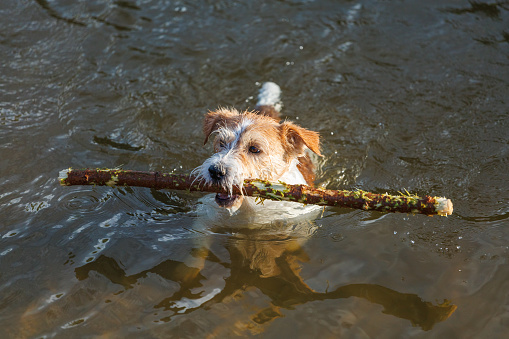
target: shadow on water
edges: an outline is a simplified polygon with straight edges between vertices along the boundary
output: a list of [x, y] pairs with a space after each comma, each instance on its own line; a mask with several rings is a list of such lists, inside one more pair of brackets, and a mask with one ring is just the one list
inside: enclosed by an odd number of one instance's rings
[[500, 11], [499, 7], [502, 7], [503, 3], [486, 3], [478, 1], [469, 1], [469, 7], [459, 8], [452, 8], [444, 9], [443, 11], [459, 15], [467, 13], [478, 13], [483, 14], [491, 18], [495, 19], [499, 19], [501, 11]]
[[301, 263], [308, 260], [307, 254], [301, 245], [299, 239], [276, 240], [272, 234], [269, 241], [265, 234], [249, 232], [237, 235], [226, 240], [225, 248], [229, 254], [229, 262], [223, 261], [206, 248], [194, 248], [190, 253], [200, 260], [216, 263], [229, 270], [229, 276], [224, 279], [224, 286], [213, 288], [211, 292], [204, 295], [203, 288], [209, 284], [206, 274], [202, 274], [201, 269], [189, 266], [182, 261], [166, 260], [150, 268], [134, 274], [128, 275], [115, 258], [103, 255], [93, 261], [75, 269], [76, 278], [81, 281], [86, 280], [92, 271], [99, 273], [113, 283], [122, 286], [126, 291], [138, 284], [143, 284], [143, 279], [151, 274], [155, 274], [166, 280], [179, 284], [177, 290], [155, 304], [154, 308], [170, 313], [159, 320], [166, 323], [179, 315], [189, 314], [201, 309], [209, 310], [216, 304], [226, 303], [232, 299], [237, 299], [252, 289], [256, 289], [268, 298], [266, 304], [250, 308], [251, 315], [244, 315], [250, 320], [244, 321], [246, 328], [259, 333], [272, 321], [284, 316], [282, 309], [290, 310], [300, 305], [316, 301], [332, 300], [356, 297], [383, 306], [382, 312], [408, 321], [426, 331], [431, 330], [434, 325], [447, 319], [453, 314], [457, 307], [446, 300], [438, 305], [424, 300], [415, 294], [404, 293], [376, 284], [349, 284], [339, 287], [332, 291], [318, 292], [309, 287], [300, 275]]
[[35, 0], [36, 3], [48, 13], [48, 15], [58, 20], [60, 20], [70, 24], [81, 26], [86, 26], [86, 23], [84, 23], [73, 18], [69, 18], [62, 15], [52, 8], [47, 0]]

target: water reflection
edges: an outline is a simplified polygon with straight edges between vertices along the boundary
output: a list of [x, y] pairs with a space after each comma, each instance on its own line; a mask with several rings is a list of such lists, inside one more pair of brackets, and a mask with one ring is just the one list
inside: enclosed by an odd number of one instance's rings
[[[242, 332], [260, 333], [273, 321], [284, 316], [283, 310], [291, 310], [300, 305], [315, 301], [321, 301], [357, 297], [382, 306], [382, 312], [408, 321], [426, 331], [432, 329], [434, 325], [447, 319], [458, 308], [447, 300], [438, 305], [425, 301], [415, 294], [404, 293], [376, 284], [347, 284], [332, 291], [318, 292], [312, 289], [300, 276], [302, 263], [308, 261], [308, 255], [303, 247], [304, 238], [289, 237], [287, 233], [276, 234], [247, 228], [243, 230], [239, 228], [221, 244], [230, 258], [224, 260], [214, 254], [214, 246], [196, 247], [188, 253], [195, 259], [192, 266], [182, 261], [172, 260], [165, 260], [150, 268], [130, 275], [125, 272], [130, 269], [121, 266], [115, 258], [104, 255], [99, 256], [96, 260], [75, 269], [76, 278], [81, 281], [88, 278], [92, 270], [99, 273], [115, 284], [122, 286], [125, 291], [139, 284], [143, 289], [144, 279], [154, 274], [170, 282], [177, 283], [178, 287], [161, 300], [153, 301], [154, 309], [165, 315], [158, 322], [169, 322], [179, 315], [190, 314], [199, 310], [212, 311], [220, 305], [224, 306], [254, 291], [261, 293], [263, 302], [250, 304], [242, 316], [242, 322], [226, 321], [213, 331], [222, 334], [229, 326], [243, 327]], [[220, 264], [229, 274], [222, 281], [203, 269], [209, 263]]]
[[[236, 319], [247, 332], [260, 328], [266, 337], [339, 337], [353, 324], [349, 337], [502, 337], [507, 333], [508, 249], [509, 192], [508, 91], [509, 8], [504, 1], [232, 1], [103, 1], [34, 0], [2, 2], [2, 78], [0, 82], [0, 137], [1, 293], [0, 338], [165, 337], [207, 337], [213, 328], [231, 338]], [[305, 243], [278, 230], [268, 237], [242, 230], [191, 232], [197, 197], [182, 193], [122, 188], [115, 190], [88, 187], [63, 189], [56, 183], [56, 172], [67, 167], [114, 167], [187, 173], [203, 162], [211, 150], [202, 147], [200, 122], [205, 112], [220, 105], [246, 109], [254, 107], [253, 84], [272, 79], [284, 88], [285, 116], [323, 134], [323, 157], [318, 167], [318, 182], [331, 188], [358, 188], [381, 192], [406, 189], [414, 193], [447, 196], [455, 201], [456, 213], [448, 218], [393, 216], [370, 218], [372, 214], [329, 212], [318, 233]], [[436, 304], [447, 297], [460, 307], [448, 320], [435, 325], [453, 311], [453, 306]], [[213, 243], [192, 243], [195, 237], [213, 238]], [[140, 336], [137, 327], [152, 334]]]

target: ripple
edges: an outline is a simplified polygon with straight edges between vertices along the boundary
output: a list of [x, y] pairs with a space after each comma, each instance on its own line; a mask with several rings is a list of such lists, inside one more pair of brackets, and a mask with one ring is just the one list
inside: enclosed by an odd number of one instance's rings
[[[81, 210], [90, 211], [95, 209], [97, 204], [99, 203], [99, 199], [96, 196], [80, 192], [78, 194], [74, 193], [68, 195], [72, 195], [65, 201], [64, 206], [68, 209], [72, 211], [77, 210]], [[58, 200], [63, 200], [67, 197], [64, 194], [64, 197]]]
[[13, 250], [13, 248], [11, 247], [9, 248], [8, 248], [0, 253], [0, 256], [4, 256]]
[[108, 193], [102, 194], [92, 190], [84, 190], [80, 191], [76, 190], [64, 194], [58, 199], [58, 203], [59, 207], [66, 211], [71, 212], [71, 214], [88, 215], [99, 215], [105, 212], [104, 206], [111, 196], [112, 195]]
[[488, 223], [501, 221], [506, 219], [509, 218], [509, 212], [505, 212], [507, 213], [488, 215], [490, 216], [470, 216], [472, 217], [459, 215], [460, 218], [466, 221], [478, 222], [483, 223]]
[[93, 141], [98, 144], [103, 146], [107, 146], [118, 149], [122, 150], [133, 151], [139, 151], [143, 149], [144, 148], [143, 146], [139, 146], [131, 145], [130, 143], [126, 142], [122, 142], [116, 141], [111, 138], [107, 137], [105, 137], [94, 136]]
[[8, 232], [1, 237], [3, 238], [7, 238], [16, 236], [19, 232], [19, 230], [12, 230]]
[[87, 318], [82, 318], [75, 320], [71, 321], [67, 323], [60, 327], [63, 329], [68, 329], [74, 327], [75, 327], [84, 323], [88, 318], [86, 317]]

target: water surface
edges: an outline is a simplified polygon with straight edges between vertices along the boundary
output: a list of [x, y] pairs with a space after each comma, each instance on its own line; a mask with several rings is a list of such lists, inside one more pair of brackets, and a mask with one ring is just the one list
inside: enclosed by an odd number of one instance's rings
[[[300, 337], [392, 338], [397, 337], [503, 337], [509, 329], [509, 230], [509, 137], [508, 126], [509, 6], [503, 2], [443, 1], [205, 1], [24, 0], [1, 2], [0, 61], [0, 217], [0, 332], [4, 338], [52, 338], [115, 337], [136, 338], [261, 336], [271, 338]], [[412, 193], [445, 196], [453, 200], [455, 211], [449, 218], [393, 214], [329, 208], [317, 219], [301, 223], [280, 222], [267, 229], [247, 230], [241, 225], [198, 228], [203, 195], [136, 188], [59, 187], [57, 173], [67, 167], [122, 167], [128, 169], [188, 173], [210, 155], [211, 145], [203, 147], [202, 114], [219, 106], [253, 108], [258, 88], [265, 81], [276, 81], [283, 90], [284, 116], [321, 134], [323, 158], [318, 160], [317, 184], [332, 188], [345, 188], [394, 193], [406, 189]]]

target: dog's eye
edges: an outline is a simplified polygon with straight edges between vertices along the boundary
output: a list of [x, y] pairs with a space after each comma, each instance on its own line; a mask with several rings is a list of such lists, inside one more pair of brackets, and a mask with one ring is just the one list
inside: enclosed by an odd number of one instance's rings
[[226, 143], [222, 140], [220, 142], [219, 140], [219, 145], [221, 148], [225, 148], [226, 147]]
[[260, 150], [255, 146], [250, 146], [249, 148], [249, 152], [252, 153], [260, 153]]

